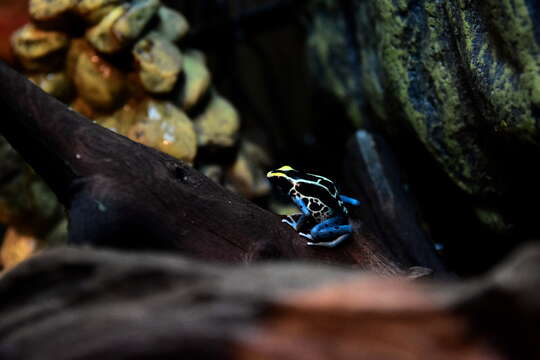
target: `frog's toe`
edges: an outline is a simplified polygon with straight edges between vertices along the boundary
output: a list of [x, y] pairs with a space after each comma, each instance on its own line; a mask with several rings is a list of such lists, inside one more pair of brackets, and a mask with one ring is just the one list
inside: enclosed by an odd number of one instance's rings
[[302, 236], [309, 239], [309, 240], [313, 240], [313, 238], [311, 234], [308, 234], [300, 232], [298, 233], [301, 237]]
[[357, 206], [360, 205], [361, 202], [358, 200], [344, 195], [340, 195], [340, 199], [345, 203], [353, 206]]
[[293, 220], [286, 218], [284, 219], [283, 219], [280, 221], [287, 224], [296, 230], [296, 222], [293, 221]]
[[345, 240], [352, 234], [348, 233], [347, 233], [340, 236], [336, 239], [332, 241], [328, 242], [308, 242], [307, 245], [311, 246], [315, 246], [330, 247], [330, 248], [334, 247], [338, 245]]

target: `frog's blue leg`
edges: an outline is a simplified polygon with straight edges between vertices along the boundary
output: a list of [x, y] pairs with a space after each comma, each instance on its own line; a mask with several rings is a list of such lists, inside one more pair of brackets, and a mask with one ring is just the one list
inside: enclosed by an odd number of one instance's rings
[[298, 230], [299, 227], [300, 229], [301, 224], [309, 218], [310, 217], [304, 214], [294, 214], [296, 215], [300, 215], [297, 221], [296, 222], [292, 216], [288, 216], [287, 218], [282, 219], [282, 222], [286, 223], [296, 230]]
[[281, 220], [282, 222], [286, 223], [292, 227], [295, 228], [297, 221], [294, 219], [297, 218], [300, 220], [300, 218], [304, 215], [302, 214], [292, 214], [287, 216]]
[[307, 242], [307, 245], [312, 246], [332, 247], [336, 246], [347, 239], [351, 236], [351, 233], [345, 233], [340, 236], [336, 239], [332, 241], [328, 242]]
[[334, 238], [334, 240], [327, 242], [308, 242], [307, 245], [315, 246], [334, 247], [341, 243], [349, 237], [352, 231], [351, 225], [345, 224], [344, 226], [343, 222], [347, 220], [340, 216], [331, 218], [313, 227], [309, 234], [299, 233], [303, 236], [311, 240], [314, 240], [326, 238]]
[[295, 222], [292, 218], [286, 219], [282, 219], [282, 222], [285, 222], [296, 230], [300, 227], [302, 223], [306, 221], [310, 216], [310, 214], [309, 210], [302, 200], [299, 197], [295, 197], [292, 199], [299, 209], [301, 210], [302, 214], [299, 219]]
[[341, 195], [339, 195], [341, 201], [342, 201], [347, 204], [354, 206], [356, 206], [360, 205], [361, 202], [358, 200], [347, 196]]
[[344, 218], [337, 216], [339, 217], [334, 217], [326, 220], [316, 225], [311, 229], [310, 234], [300, 233], [298, 234], [307, 238], [311, 240], [330, 236], [334, 235], [330, 232], [338, 226], [340, 226], [336, 223], [342, 222]]
[[292, 198], [293, 201], [301, 211], [303, 215], [310, 215], [310, 212], [308, 208], [305, 204], [300, 197], [296, 196]]

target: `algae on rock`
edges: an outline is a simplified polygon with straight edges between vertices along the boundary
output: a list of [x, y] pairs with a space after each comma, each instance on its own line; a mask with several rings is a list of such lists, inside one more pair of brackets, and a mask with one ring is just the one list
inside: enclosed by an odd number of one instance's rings
[[312, 71], [324, 86], [343, 102], [353, 122], [358, 125], [381, 129], [401, 146], [412, 142], [419, 143], [451, 181], [465, 194], [471, 195], [476, 201], [493, 203], [505, 197], [511, 200], [521, 184], [519, 178], [525, 176], [540, 148], [538, 141], [540, 118], [540, 5], [531, 0], [446, 1], [434, 0], [372, 0], [343, 2], [330, 0], [311, 0], [306, 7], [310, 17], [310, 49]]

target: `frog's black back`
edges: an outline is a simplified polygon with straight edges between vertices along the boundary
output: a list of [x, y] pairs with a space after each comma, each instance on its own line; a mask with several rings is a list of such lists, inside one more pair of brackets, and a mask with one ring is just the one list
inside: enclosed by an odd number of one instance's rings
[[[341, 215], [347, 215], [347, 211], [343, 203], [339, 198], [339, 194], [336, 187], [333, 182], [326, 178], [318, 175], [310, 174], [303, 174], [302, 178], [296, 179], [294, 189], [306, 199], [305, 204], [311, 211], [316, 212], [322, 211], [324, 218]], [[313, 201], [309, 201], [309, 198], [318, 199], [322, 205]]]

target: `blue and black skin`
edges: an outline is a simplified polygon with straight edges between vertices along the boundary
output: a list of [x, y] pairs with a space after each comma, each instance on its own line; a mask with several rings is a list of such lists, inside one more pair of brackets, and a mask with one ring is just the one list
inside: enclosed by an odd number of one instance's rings
[[309, 234], [299, 232], [299, 234], [311, 240], [306, 245], [314, 246], [335, 247], [349, 237], [353, 231], [348, 219], [348, 211], [345, 205], [358, 206], [360, 201], [340, 194], [332, 181], [322, 176], [301, 172], [289, 166], [283, 166], [267, 173], [267, 177], [273, 185], [288, 195], [299, 209], [302, 214], [290, 216], [282, 221], [288, 224], [298, 231], [307, 220], [312, 219], [318, 224], [312, 227]]

